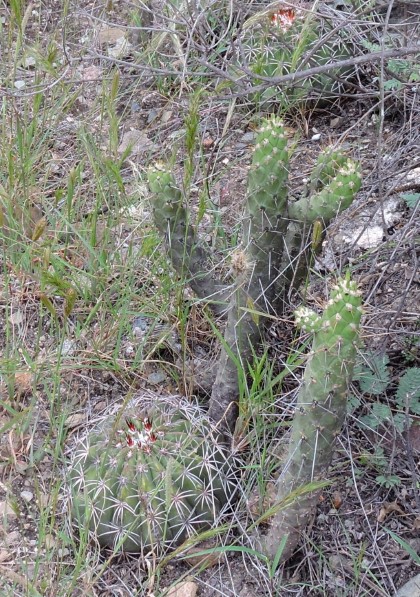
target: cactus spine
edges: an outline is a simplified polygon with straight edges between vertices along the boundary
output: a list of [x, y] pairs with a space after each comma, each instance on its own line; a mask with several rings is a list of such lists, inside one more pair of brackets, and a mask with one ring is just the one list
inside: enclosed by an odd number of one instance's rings
[[152, 551], [156, 553], [181, 545], [185, 540], [213, 526], [234, 493], [235, 483], [226, 452], [219, 445], [217, 434], [200, 408], [176, 397], [163, 399], [155, 397], [153, 401], [135, 398], [121, 416], [114, 417], [107, 413], [96, 427], [79, 440], [74, 449], [69, 471], [70, 496], [73, 518], [79, 528], [87, 525], [102, 547], [108, 547], [114, 550], [146, 554]]
[[[348, 386], [351, 380], [362, 312], [360, 293], [355, 284], [348, 279], [342, 279], [335, 285], [324, 312], [321, 316], [306, 308], [299, 309], [296, 313], [296, 322], [301, 329], [314, 335], [312, 349], [308, 358], [292, 424], [291, 435], [287, 453], [283, 460], [284, 469], [277, 483], [276, 501], [280, 504], [296, 489], [323, 478], [331, 462], [336, 437], [340, 431], [346, 415], [346, 402]], [[262, 539], [262, 546], [267, 555], [274, 558], [283, 537], [288, 537], [280, 560], [285, 561], [293, 552], [317, 502], [318, 492], [310, 492], [296, 498], [292, 503], [281, 508], [274, 516], [267, 536]]]

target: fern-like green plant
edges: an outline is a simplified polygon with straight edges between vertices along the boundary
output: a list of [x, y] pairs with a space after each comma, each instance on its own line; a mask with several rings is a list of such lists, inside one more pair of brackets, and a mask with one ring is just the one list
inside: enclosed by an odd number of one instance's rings
[[[368, 408], [369, 412], [359, 417], [359, 426], [375, 429], [386, 423], [391, 423], [401, 432], [405, 429], [407, 424], [411, 425], [413, 421], [413, 416], [420, 416], [420, 367], [409, 367], [401, 377], [394, 395], [395, 413], [389, 403], [379, 401], [371, 403]], [[358, 381], [361, 391], [365, 394], [379, 397], [389, 390], [390, 383], [389, 358], [385, 355], [369, 355], [355, 369], [353, 379]], [[353, 409], [357, 408], [362, 402], [354, 396], [351, 402]]]

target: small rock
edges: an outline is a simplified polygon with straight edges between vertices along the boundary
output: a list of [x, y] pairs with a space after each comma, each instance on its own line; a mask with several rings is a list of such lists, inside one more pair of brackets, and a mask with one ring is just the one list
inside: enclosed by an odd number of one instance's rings
[[32, 56], [27, 56], [24, 60], [23, 64], [25, 68], [31, 68], [36, 66], [36, 61], [34, 57]]
[[69, 549], [65, 548], [59, 548], [57, 552], [59, 558], [62, 558], [68, 555], [69, 555], [70, 552]]
[[103, 27], [99, 33], [99, 42], [102, 44], [115, 44], [119, 40], [125, 38], [125, 31], [121, 29], [110, 27]]
[[10, 323], [13, 325], [19, 325], [22, 323], [24, 319], [22, 311], [18, 310], [12, 312], [9, 318]]
[[7, 546], [12, 546], [16, 547], [16, 546], [20, 539], [20, 535], [19, 531], [15, 530], [16, 531], [12, 531], [6, 535], [5, 540], [6, 547]]
[[167, 594], [168, 597], [195, 597], [197, 593], [197, 586], [194, 582], [190, 581], [185, 581], [187, 582], [180, 583], [171, 588]]
[[311, 137], [312, 142], [313, 141], [319, 141], [321, 138], [321, 133], [317, 133], [315, 134]]
[[9, 521], [16, 519], [17, 517], [16, 513], [10, 505], [10, 504], [5, 501], [1, 501], [3, 502], [0, 502], [0, 519], [4, 517], [6, 517]]
[[246, 133], [240, 138], [240, 142], [248, 144], [253, 143], [256, 137], [256, 133], [253, 131], [251, 131]]
[[32, 492], [28, 491], [22, 491], [20, 494], [21, 498], [26, 502], [28, 503], [32, 501], [34, 496]]
[[147, 381], [152, 384], [158, 384], [164, 382], [166, 379], [166, 375], [163, 371], [160, 371], [152, 373], [147, 377]]
[[161, 122], [164, 124], [170, 121], [172, 117], [173, 113], [173, 111], [171, 110], [164, 110], [162, 113], [161, 118]]
[[330, 128], [334, 129], [339, 127], [343, 124], [344, 120], [344, 118], [340, 116], [339, 116], [330, 120]]
[[420, 597], [420, 573], [407, 582], [404, 586], [399, 589], [394, 597]]
[[109, 57], [113, 58], [117, 60], [120, 60], [126, 57], [130, 54], [133, 47], [132, 44], [125, 38], [123, 37], [118, 39], [114, 45], [108, 48], [107, 52]]
[[61, 353], [64, 356], [71, 356], [75, 351], [77, 345], [75, 341], [70, 339], [66, 339], [63, 341]]
[[130, 357], [134, 354], [135, 350], [134, 351], [134, 347], [130, 342], [125, 348], [125, 356]]
[[65, 426], [70, 429], [77, 427], [86, 422], [86, 415], [83, 413], [75, 413], [66, 418]]
[[14, 82], [14, 87], [19, 90], [23, 89], [24, 88], [26, 84], [25, 81], [21, 80], [19, 80]]
[[9, 560], [12, 556], [12, 555], [9, 550], [4, 549], [0, 549], [0, 563]]
[[130, 149], [130, 155], [137, 155], [153, 149], [154, 144], [148, 137], [144, 132], [134, 129], [132, 129], [124, 133], [117, 151], [121, 154], [127, 151], [127, 149]]

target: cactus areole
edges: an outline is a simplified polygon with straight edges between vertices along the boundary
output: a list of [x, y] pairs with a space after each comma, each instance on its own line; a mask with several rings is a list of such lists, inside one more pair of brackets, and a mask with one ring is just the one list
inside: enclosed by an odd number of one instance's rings
[[212, 431], [209, 421], [199, 407], [181, 400], [159, 398], [146, 405], [140, 401], [115, 416], [106, 416], [99, 425], [80, 439], [74, 449], [69, 472], [72, 517], [79, 529], [88, 529], [102, 546], [118, 551], [146, 554], [152, 552], [159, 553], [178, 546], [190, 538], [215, 526], [232, 496], [235, 488], [233, 472], [227, 452], [217, 442], [217, 431]]

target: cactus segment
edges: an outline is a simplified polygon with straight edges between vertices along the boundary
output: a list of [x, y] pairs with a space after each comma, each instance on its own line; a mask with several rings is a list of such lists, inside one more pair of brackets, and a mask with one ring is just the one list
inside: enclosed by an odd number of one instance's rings
[[238, 362], [246, 372], [260, 337], [265, 322], [263, 317], [255, 317], [255, 311], [262, 313], [271, 311], [272, 307], [283, 249], [283, 234], [287, 227], [288, 221], [284, 216], [287, 206], [287, 187], [289, 155], [286, 147], [287, 140], [282, 123], [278, 118], [272, 118], [264, 121], [257, 138], [248, 179], [246, 214], [243, 225], [244, 262], [247, 266], [237, 273], [234, 289], [231, 294], [230, 308], [224, 336], [225, 342], [220, 355], [218, 370], [210, 401], [209, 414], [213, 420], [233, 431], [238, 411], [239, 382], [238, 377]]
[[314, 222], [318, 218], [322, 218], [326, 224], [341, 211], [350, 206], [354, 198], [361, 186], [361, 175], [359, 167], [354, 161], [347, 159], [345, 164], [340, 167], [332, 179], [315, 194], [308, 197], [304, 197], [289, 205], [289, 214], [291, 218], [310, 223]]
[[[296, 313], [297, 325], [313, 334], [313, 344], [305, 369], [302, 386], [299, 391], [288, 450], [284, 460], [284, 469], [277, 482], [277, 490], [276, 501], [282, 502], [295, 490], [312, 482], [324, 478], [331, 461], [336, 438], [343, 424], [346, 412], [346, 395], [351, 378], [356, 355], [356, 341], [358, 340], [361, 317], [363, 312], [360, 295], [355, 284], [348, 279], [341, 279], [335, 285], [323, 314], [319, 316], [307, 309], [301, 309]], [[287, 534], [286, 545], [282, 555], [282, 560], [286, 560], [291, 555], [299, 540], [300, 534], [306, 526], [317, 500], [317, 492], [312, 492], [302, 495], [274, 515], [270, 532], [263, 540], [263, 548], [269, 557], [275, 557], [282, 537]]]
[[183, 204], [182, 194], [176, 183], [174, 175], [160, 164], [148, 169], [148, 183], [153, 196], [153, 212], [155, 224], [161, 234], [167, 240], [168, 250], [174, 268], [181, 277], [187, 275], [189, 284], [198, 297], [206, 301], [217, 316], [226, 314], [226, 296], [224, 284], [211, 276], [210, 271], [212, 269], [210, 252], [203, 245], [199, 244], [194, 229], [189, 220], [188, 211]]
[[146, 554], [152, 551], [161, 552], [181, 545], [185, 540], [213, 527], [231, 500], [235, 490], [235, 481], [228, 453], [218, 444], [218, 432], [214, 431], [199, 406], [176, 399], [134, 400], [119, 418], [107, 414], [99, 425], [79, 440], [74, 449], [69, 469], [70, 500], [73, 519], [79, 528], [89, 528], [101, 546], [118, 551]]
[[261, 128], [257, 138], [248, 179], [248, 185], [246, 209], [246, 216], [243, 227], [243, 238], [249, 260], [254, 266], [254, 277], [258, 282], [257, 292], [253, 293], [254, 299], [261, 293], [261, 289], [269, 289], [270, 279], [276, 277], [283, 246], [281, 235], [285, 230], [288, 222], [284, 217], [287, 204], [287, 188], [289, 157], [287, 149], [287, 139], [282, 122], [276, 118], [266, 120]]
[[339, 151], [329, 148], [325, 148], [319, 155], [310, 176], [309, 190], [308, 194], [313, 194], [321, 190], [325, 186], [330, 183], [335, 176], [340, 168], [345, 167], [347, 162], [347, 158], [345, 154]]

